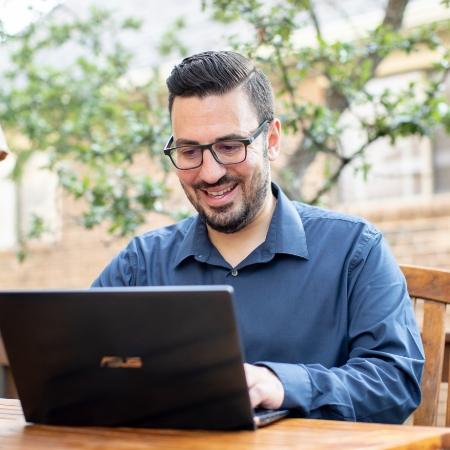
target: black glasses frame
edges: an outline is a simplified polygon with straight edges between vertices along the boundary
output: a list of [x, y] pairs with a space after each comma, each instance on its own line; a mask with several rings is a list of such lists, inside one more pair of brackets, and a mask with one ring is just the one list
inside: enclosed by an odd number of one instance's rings
[[[169, 147], [173, 142], [173, 135], [171, 136], [166, 145], [164, 150], [164, 154], [169, 157], [171, 161], [176, 168], [180, 170], [190, 170], [195, 169], [199, 167], [203, 164], [203, 156], [204, 150], [208, 149], [211, 153], [214, 158], [219, 164], [226, 165], [230, 165], [239, 164], [245, 161], [247, 154], [247, 146], [251, 144], [265, 129], [271, 121], [265, 120], [258, 128], [249, 138], [245, 139], [236, 139], [220, 141], [209, 144], [194, 145], [202, 151], [201, 156], [202, 154], [201, 162], [196, 166], [188, 168], [181, 168], [176, 165], [173, 159], [171, 154], [173, 150], [180, 148], [187, 147], [192, 147], [184, 145], [175, 147]], [[217, 156], [212, 147], [219, 142], [240, 142], [244, 144], [245, 148], [245, 153], [244, 157], [241, 161], [237, 162], [231, 162], [225, 163], [219, 160], [218, 156]]]

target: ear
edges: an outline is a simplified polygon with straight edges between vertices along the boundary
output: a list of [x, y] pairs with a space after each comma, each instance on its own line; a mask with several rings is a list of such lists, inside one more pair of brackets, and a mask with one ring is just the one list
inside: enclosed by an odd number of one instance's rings
[[280, 152], [281, 142], [281, 124], [279, 119], [275, 118], [270, 124], [269, 126], [267, 140], [268, 138], [268, 158], [271, 162], [277, 159]]

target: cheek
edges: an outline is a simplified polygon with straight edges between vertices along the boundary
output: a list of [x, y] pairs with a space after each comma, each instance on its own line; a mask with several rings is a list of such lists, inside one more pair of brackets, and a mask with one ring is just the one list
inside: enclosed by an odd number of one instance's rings
[[255, 151], [251, 152], [248, 152], [246, 160], [244, 162], [240, 171], [242, 176], [252, 176], [255, 172], [259, 172], [264, 166], [264, 162], [263, 157], [259, 152]]
[[195, 170], [193, 171], [183, 171], [177, 170], [177, 175], [181, 183], [187, 187], [190, 187], [195, 181], [196, 177]]

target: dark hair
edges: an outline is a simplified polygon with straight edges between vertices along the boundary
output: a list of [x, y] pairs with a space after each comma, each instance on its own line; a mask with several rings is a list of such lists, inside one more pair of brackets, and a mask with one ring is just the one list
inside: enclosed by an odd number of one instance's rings
[[251, 102], [255, 108], [260, 124], [265, 120], [272, 120], [274, 113], [274, 100], [272, 87], [268, 79], [249, 59], [238, 53], [230, 51], [208, 51], [185, 58], [181, 63], [174, 67], [166, 82], [169, 92], [168, 108], [171, 113], [175, 96], [204, 98], [210, 95], [224, 95], [235, 89], [241, 89], [247, 92]]

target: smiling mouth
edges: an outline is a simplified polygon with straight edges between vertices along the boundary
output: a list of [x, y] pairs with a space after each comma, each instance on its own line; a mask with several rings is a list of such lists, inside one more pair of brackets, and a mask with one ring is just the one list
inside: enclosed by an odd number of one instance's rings
[[205, 190], [204, 193], [205, 191], [207, 195], [213, 198], [221, 198], [227, 193], [233, 190], [237, 185], [234, 185], [220, 191], [214, 192], [209, 191]]

